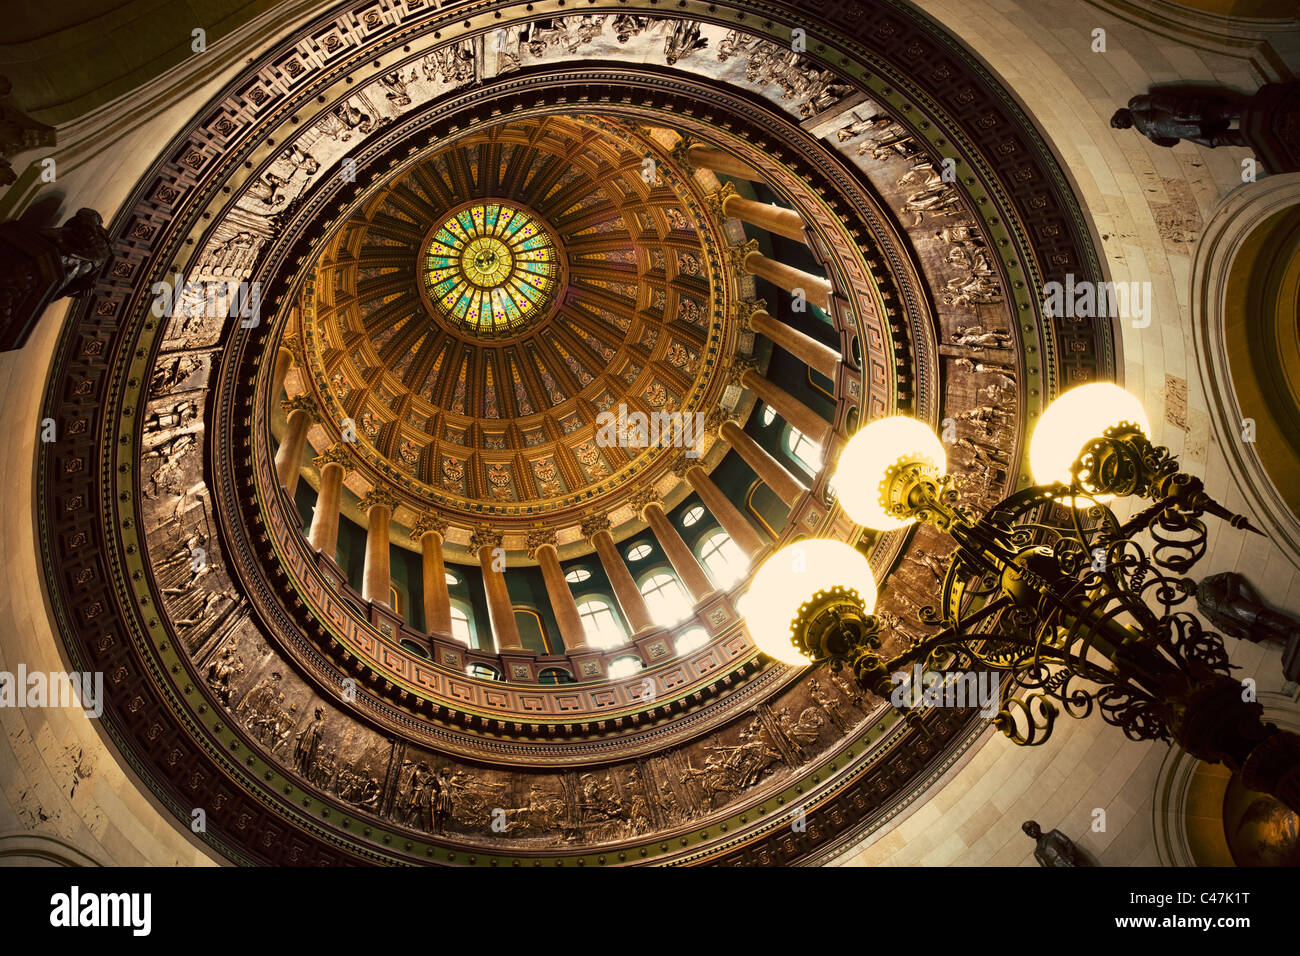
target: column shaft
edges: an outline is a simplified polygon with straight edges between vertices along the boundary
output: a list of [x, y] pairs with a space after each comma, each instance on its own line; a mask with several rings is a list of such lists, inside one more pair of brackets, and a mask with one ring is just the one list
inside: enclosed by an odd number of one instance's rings
[[806, 490], [803, 484], [776, 459], [759, 445], [734, 422], [728, 421], [721, 426], [720, 435], [773, 491], [791, 508]]
[[389, 522], [391, 517], [391, 509], [386, 505], [371, 505], [368, 514], [368, 525], [363, 575], [363, 596], [366, 600], [389, 606], [391, 579]]
[[832, 425], [815, 411], [783, 389], [752, 371], [746, 371], [741, 378], [741, 384], [752, 391], [764, 402], [769, 405], [787, 422], [814, 442], [823, 444]]
[[596, 533], [592, 540], [604, 570], [611, 583], [617, 600], [632, 631], [636, 633], [652, 628], [654, 624], [644, 599], [617, 549], [609, 532], [602, 529]]
[[290, 496], [294, 494], [299, 478], [311, 417], [309, 413], [302, 409], [295, 409], [288, 415], [286, 432], [276, 454], [275, 463], [278, 478]]
[[825, 278], [811, 274], [767, 257], [761, 253], [753, 252], [745, 257], [744, 266], [747, 271], [794, 295], [801, 289], [807, 301], [825, 310], [832, 291], [831, 283]]
[[538, 546], [537, 555], [547, 592], [566, 650], [570, 652], [588, 649], [587, 639], [576, 604], [561, 567], [555, 545], [547, 543]]
[[731, 195], [726, 198], [722, 207], [725, 216], [737, 218], [772, 233], [806, 244], [804, 229], [804, 220], [800, 214], [794, 210], [737, 196]]
[[442, 535], [437, 531], [429, 530], [420, 537], [422, 560], [423, 599], [426, 633], [448, 638], [452, 635], [450, 595], [446, 578]]
[[272, 402], [278, 402], [284, 389], [285, 381], [293, 363], [293, 356], [290, 350], [282, 346], [278, 349], [273, 374], [273, 381], [271, 398]]
[[834, 380], [841, 360], [839, 352], [759, 309], [749, 317], [753, 330], [764, 335], [775, 344], [799, 359], [811, 368]]
[[702, 145], [691, 145], [687, 152], [690, 163], [697, 167], [751, 181], [761, 181], [761, 176], [754, 168], [728, 153], [715, 148]]
[[333, 559], [336, 555], [340, 515], [341, 492], [344, 469], [340, 463], [331, 461], [321, 465], [321, 483], [309, 534], [309, 545]]
[[751, 558], [765, 547], [764, 540], [736, 505], [732, 503], [698, 464], [686, 472], [686, 480], [699, 496], [705, 506], [735, 543]]
[[674, 569], [696, 602], [715, 590], [695, 556], [665, 514], [660, 504], [652, 502], [644, 508], [644, 516]]
[[504, 572], [493, 568], [495, 546], [486, 545], [479, 548], [478, 554], [488, 603], [491, 627], [497, 644], [497, 650], [518, 650], [523, 648], [521, 636], [514, 615], [512, 602], [509, 595]]

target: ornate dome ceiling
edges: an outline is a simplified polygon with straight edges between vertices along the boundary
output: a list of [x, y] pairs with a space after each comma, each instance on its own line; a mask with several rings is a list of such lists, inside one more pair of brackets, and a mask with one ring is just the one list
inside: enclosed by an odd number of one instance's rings
[[[775, 350], [804, 347], [757, 307], [764, 287], [830, 286], [813, 353], [830, 356], [823, 408], [804, 419], [827, 435], [828, 459], [862, 420], [899, 410], [954, 427], [956, 466], [975, 498], [992, 501], [1017, 485], [1025, 431], [1047, 398], [1067, 384], [1107, 375], [1115, 362], [1106, 321], [1046, 317], [1031, 291], [1068, 274], [1100, 282], [1103, 273], [1068, 183], [1032, 124], [986, 70], [936, 25], [904, 3], [771, 0], [762, 19], [742, 0], [682, 0], [669, 18], [650, 5], [595, 0], [567, 17], [522, 3], [337, 6], [259, 55], [164, 148], [111, 227], [115, 259], [65, 324], [42, 415], [57, 419], [61, 441], [40, 446], [40, 538], [50, 601], [74, 668], [106, 674], [104, 729], [156, 796], [181, 820], [203, 805], [213, 852], [238, 862], [534, 865], [814, 860], [895, 815], [981, 732], [969, 710], [926, 710], [919, 727], [823, 668], [793, 670], [757, 655], [734, 604], [740, 585], [710, 590], [691, 611], [704, 640], [677, 654], [663, 628], [639, 629], [621, 650], [644, 665], [632, 677], [608, 677], [595, 650], [543, 655], [515, 647], [481, 650], [412, 629], [393, 609], [350, 590], [344, 572], [304, 538], [302, 510], [280, 477], [319, 479], [309, 450], [286, 440], [277, 405], [284, 385], [323, 467], [349, 426], [357, 432], [345, 488], [403, 527], [442, 528], [452, 563], [489, 527], [515, 558], [547, 532], [568, 557], [640, 532], [650, 503], [681, 501], [726, 455], [752, 492], [763, 481], [785, 486], [778, 523], [753, 551], [808, 535], [847, 539], [870, 557], [891, 647], [920, 636], [916, 610], [932, 597], [943, 543], [915, 529], [865, 535], [838, 509], [824, 467], [806, 483], [770, 466], [744, 432], [757, 398], [801, 412], [762, 377]], [[618, 405], [703, 414], [711, 423], [700, 468], [665, 449], [596, 445], [596, 415]], [[187, 290], [175, 314], [157, 316], [152, 288], [178, 273], [199, 284], [257, 283], [264, 314], [244, 317]], [[446, 781], [454, 808], [441, 827], [418, 812], [434, 775]], [[547, 686], [541, 669], [595, 663], [590, 680]], [[508, 680], [481, 680], [465, 673], [469, 662], [494, 663]], [[511, 813], [505, 833], [487, 826], [492, 807]], [[809, 274], [779, 261], [792, 242]], [[790, 832], [794, 806], [807, 810], [806, 833]], [[282, 347], [302, 360], [280, 379]], [[793, 27], [807, 30], [807, 51], [791, 50]], [[721, 190], [723, 176], [742, 182], [743, 198]]]
[[[708, 377], [722, 344], [725, 294], [718, 240], [704, 218], [704, 203], [651, 131], [595, 116], [578, 119], [556, 115], [498, 124], [435, 151], [396, 176], [352, 213], [321, 252], [304, 316], [303, 340], [317, 399], [333, 422], [353, 421], [371, 482], [382, 480], [405, 493], [408, 505], [462, 515], [534, 516], [605, 503], [633, 475], [647, 474], [668, 449], [598, 441], [601, 412], [691, 414], [716, 402], [720, 383]], [[319, 452], [340, 437], [325, 429], [312, 437]]]

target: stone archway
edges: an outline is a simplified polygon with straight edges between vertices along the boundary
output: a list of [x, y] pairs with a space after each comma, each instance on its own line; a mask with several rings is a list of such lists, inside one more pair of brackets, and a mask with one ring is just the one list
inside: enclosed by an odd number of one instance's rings
[[1191, 308], [1195, 354], [1213, 428], [1231, 476], [1266, 535], [1276, 542], [1293, 564], [1300, 568], [1300, 519], [1296, 515], [1300, 484], [1300, 453], [1293, 424], [1300, 415], [1294, 364], [1297, 341], [1297, 282], [1300, 275], [1300, 174], [1285, 174], [1242, 186], [1227, 196], [1205, 226], [1193, 263]]

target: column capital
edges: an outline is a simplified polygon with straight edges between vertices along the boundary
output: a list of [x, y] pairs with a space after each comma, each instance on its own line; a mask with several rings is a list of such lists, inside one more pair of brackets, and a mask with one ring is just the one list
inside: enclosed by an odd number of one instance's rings
[[[712, 434], [716, 434], [726, 422], [732, 420], [732, 412], [721, 406], [716, 406], [707, 413], [705, 420], [704, 427], [705, 432]], [[699, 458], [688, 459], [686, 460], [698, 463]]]
[[765, 298], [745, 298], [737, 302], [735, 312], [737, 320], [741, 327], [748, 331], [756, 331], [752, 324], [753, 316], [760, 312], [767, 313], [768, 304]]
[[418, 539], [428, 532], [434, 532], [444, 537], [449, 527], [448, 521], [436, 512], [427, 511], [420, 513], [412, 524], [410, 529], [413, 538]]
[[544, 527], [529, 530], [527, 537], [528, 558], [536, 560], [539, 550], [546, 545], [557, 546], [557, 535], [554, 529]]
[[485, 547], [492, 548], [498, 548], [502, 546], [503, 536], [500, 532], [481, 525], [472, 532], [469, 544], [471, 549], [476, 553]]
[[583, 537], [589, 540], [594, 539], [596, 535], [602, 531], [609, 532], [612, 526], [608, 516], [603, 513], [594, 513], [583, 518], [580, 526]]
[[758, 239], [751, 239], [738, 245], [732, 246], [727, 249], [730, 264], [733, 271], [739, 279], [751, 274], [745, 266], [746, 261], [751, 254], [756, 254], [760, 252]]
[[288, 398], [281, 403], [286, 414], [291, 414], [295, 411], [305, 411], [313, 421], [318, 421], [320, 416], [318, 404], [310, 396], [304, 393]]
[[281, 340], [279, 347], [286, 349], [292, 354], [295, 363], [298, 363], [302, 349], [301, 342], [298, 336], [294, 335], [286, 335]]
[[680, 480], [685, 480], [687, 474], [691, 468], [699, 464], [700, 458], [689, 458], [683, 453], [676, 458], [672, 463], [670, 467], [671, 472]]
[[661, 497], [657, 491], [652, 487], [640, 487], [629, 497], [629, 502], [633, 507], [639, 516], [643, 516], [644, 511], [649, 505], [661, 502]]
[[736, 356], [724, 371], [727, 385], [732, 386], [744, 387], [741, 380], [747, 372], [754, 372], [757, 368], [757, 362], [753, 357]]
[[334, 442], [312, 460], [318, 469], [329, 463], [337, 463], [346, 470], [352, 467], [351, 460], [351, 453], [346, 442]]
[[691, 144], [690, 140], [684, 136], [680, 136], [678, 142], [675, 144], [670, 152], [672, 159], [685, 170], [690, 171], [694, 169], [694, 164], [690, 161], [689, 151]]
[[728, 198], [735, 197], [739, 195], [733, 183], [729, 181], [705, 198], [713, 217], [720, 222], [726, 218], [725, 205]]
[[390, 512], [397, 506], [399, 500], [396, 494], [389, 489], [377, 486], [373, 488], [360, 498], [359, 503], [361, 510], [368, 513], [373, 507], [380, 506], [389, 508]]

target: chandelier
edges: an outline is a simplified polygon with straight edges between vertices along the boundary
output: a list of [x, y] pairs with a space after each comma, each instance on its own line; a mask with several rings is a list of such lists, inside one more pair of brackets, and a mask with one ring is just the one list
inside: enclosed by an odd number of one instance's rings
[[[943, 442], [925, 423], [902, 415], [874, 420], [859, 430], [841, 452], [832, 486], [850, 519], [875, 530], [893, 530], [919, 522], [933, 526], [956, 542], [936, 603], [919, 610], [920, 623], [938, 629], [893, 654], [884, 652], [883, 622], [872, 614], [877, 588], [866, 557], [846, 543], [823, 539], [797, 541], [772, 554], [757, 572], [742, 605], [751, 634], [762, 651], [791, 665], [827, 662], [837, 671], [847, 666], [862, 687], [888, 700], [899, 675], [915, 668], [949, 675], [985, 671], [999, 678], [995, 726], [1020, 746], [1047, 741], [1060, 712], [1082, 719], [1095, 711], [1131, 739], [1175, 742], [1196, 758], [1240, 771], [1244, 786], [1273, 796], [1300, 813], [1300, 737], [1262, 721], [1262, 706], [1231, 670], [1224, 642], [1189, 611], [1197, 585], [1187, 574], [1206, 552], [1205, 514], [1255, 532], [1245, 518], [1228, 512], [1206, 494], [1201, 480], [1182, 472], [1170, 451], [1149, 441], [1146, 415], [1137, 399], [1114, 384], [1096, 383], [1069, 390], [1046, 410], [1032, 438], [1029, 463], [1036, 483], [982, 512], [963, 503], [947, 468]], [[1122, 521], [1107, 503], [1117, 498], [1144, 499], [1132, 516]]]

